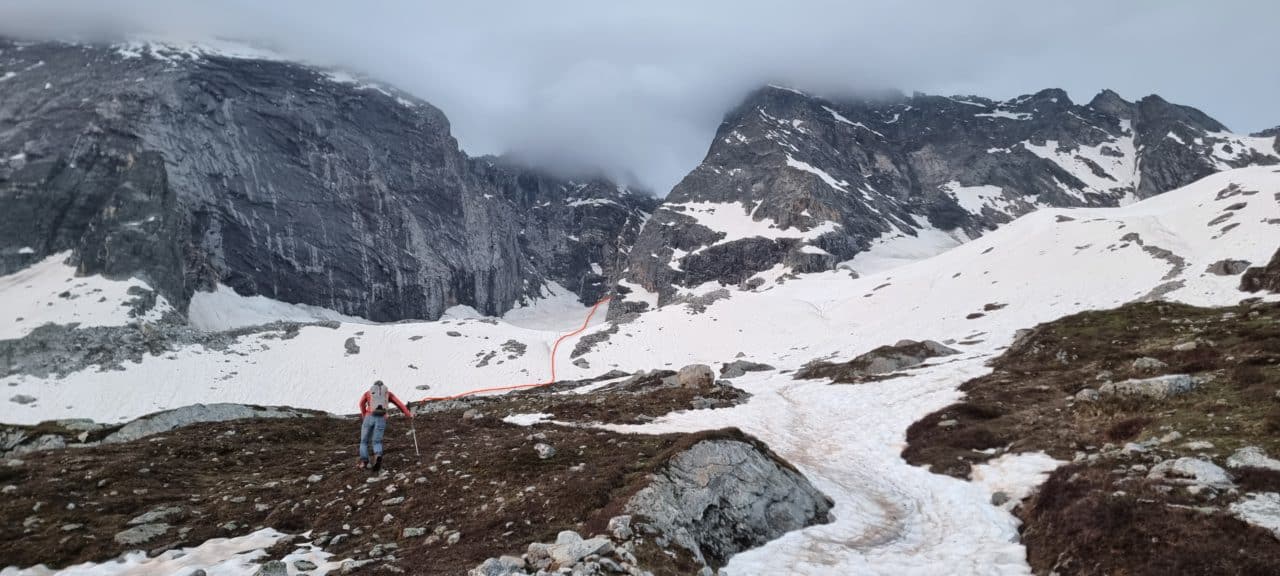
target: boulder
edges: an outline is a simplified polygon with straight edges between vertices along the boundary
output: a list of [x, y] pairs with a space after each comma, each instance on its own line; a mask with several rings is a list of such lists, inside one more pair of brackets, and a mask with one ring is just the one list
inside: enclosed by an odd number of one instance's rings
[[1206, 272], [1221, 276], [1232, 276], [1240, 274], [1244, 272], [1249, 268], [1250, 262], [1246, 260], [1224, 259], [1211, 264], [1206, 268]]
[[627, 515], [622, 515], [611, 518], [607, 525], [607, 530], [616, 540], [623, 541], [631, 539], [635, 532], [631, 528], [631, 516]]
[[1230, 505], [1228, 509], [1233, 516], [1249, 524], [1269, 530], [1276, 538], [1280, 539], [1280, 494], [1273, 492], [1264, 492], [1260, 493], [1250, 493], [1240, 500]]
[[515, 576], [525, 574], [525, 568], [526, 564], [524, 560], [518, 557], [510, 556], [502, 556], [495, 558], [490, 558], [486, 560], [479, 566], [469, 571], [467, 576]]
[[674, 457], [652, 477], [652, 482], [634, 495], [623, 508], [628, 514], [645, 518], [648, 526], [655, 528], [674, 543], [690, 551], [698, 560], [713, 566], [721, 566], [735, 553], [765, 543], [789, 531], [828, 521], [832, 502], [795, 469], [777, 459], [762, 446], [748, 439], [719, 438], [702, 440]]
[[176, 506], [162, 506], [135, 517], [127, 522], [127, 525], [132, 526], [143, 524], [165, 523], [178, 520], [185, 516], [186, 512], [182, 507]]
[[1185, 374], [1172, 374], [1143, 379], [1132, 379], [1102, 385], [1099, 389], [1100, 395], [1137, 396], [1143, 396], [1158, 399], [1164, 399], [1185, 394], [1195, 389], [1200, 384], [1197, 379]]
[[1133, 370], [1141, 372], [1153, 372], [1167, 367], [1167, 364], [1157, 359], [1149, 357], [1142, 357], [1133, 361], [1131, 366]]
[[734, 362], [723, 364], [720, 370], [720, 374], [722, 378], [730, 379], [742, 376], [749, 372], [775, 370], [773, 366], [766, 364], [740, 360]]
[[1227, 459], [1226, 464], [1228, 468], [1236, 469], [1239, 468], [1259, 468], [1280, 471], [1280, 461], [1269, 457], [1265, 453], [1261, 448], [1254, 446], [1248, 446], [1239, 449], [1231, 456]]
[[547, 547], [547, 553], [551, 558], [553, 567], [568, 567], [591, 555], [602, 555], [610, 553], [613, 549], [611, 542], [607, 538], [599, 537], [584, 539], [572, 531], [563, 531], [557, 538], [557, 542]]
[[345, 350], [347, 355], [354, 355], [360, 353], [360, 348], [356, 341], [355, 337], [350, 337], [345, 340], [344, 345]]
[[288, 567], [283, 561], [275, 560], [264, 563], [254, 574], [254, 576], [288, 576]]
[[1233, 485], [1231, 478], [1225, 470], [1210, 461], [1192, 457], [1184, 457], [1174, 460], [1166, 460], [1152, 467], [1147, 475], [1148, 479], [1158, 480], [1178, 484], [1221, 487], [1229, 487]]
[[714, 384], [715, 377], [711, 367], [703, 364], [695, 364], [682, 367], [677, 374], [677, 381], [680, 387], [690, 389], [704, 389], [712, 387]]
[[553, 457], [556, 453], [555, 448], [548, 444], [544, 443], [536, 443], [534, 449], [537, 453], [539, 458], [545, 460]]
[[29, 395], [22, 394], [18, 394], [11, 397], [10, 400], [11, 402], [16, 403], [22, 405], [30, 404], [36, 402], [37, 398]]
[[891, 346], [881, 346], [858, 356], [843, 364], [819, 363], [808, 365], [797, 373], [797, 378], [804, 379], [831, 378], [834, 382], [849, 383], [861, 382], [870, 376], [891, 373], [921, 365], [930, 358], [958, 354], [958, 351], [937, 342], [929, 340], [919, 342], [911, 340], [902, 340]]
[[1100, 399], [1101, 395], [1098, 390], [1091, 388], [1083, 388], [1075, 394], [1075, 399], [1079, 401], [1090, 402], [1096, 401]]
[[153, 523], [151, 524], [144, 524], [135, 526], [117, 533], [114, 537], [115, 542], [125, 546], [136, 546], [148, 542], [169, 532], [172, 526], [164, 523]]

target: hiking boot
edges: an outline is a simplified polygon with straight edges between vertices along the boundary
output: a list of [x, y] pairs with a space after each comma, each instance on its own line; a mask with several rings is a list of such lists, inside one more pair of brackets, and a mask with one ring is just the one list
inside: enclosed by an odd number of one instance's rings
[[376, 455], [373, 460], [371, 467], [370, 465], [370, 470], [375, 471], [380, 470], [382, 462], [382, 455]]

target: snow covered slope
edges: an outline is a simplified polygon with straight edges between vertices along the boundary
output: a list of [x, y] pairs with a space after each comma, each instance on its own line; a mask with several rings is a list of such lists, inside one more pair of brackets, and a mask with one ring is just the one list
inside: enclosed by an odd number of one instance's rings
[[98, 276], [77, 277], [75, 268], [64, 263], [70, 256], [69, 251], [50, 256], [32, 266], [6, 276], [0, 276], [0, 340], [21, 338], [43, 324], [78, 324], [82, 327], [107, 326], [121, 326], [141, 320], [153, 322], [174, 309], [163, 297], [156, 295], [154, 304], [146, 302], [145, 296], [152, 293], [151, 288], [141, 280], [114, 281]]
[[[565, 343], [557, 369], [562, 379], [597, 375], [610, 369], [635, 370], [732, 361], [738, 354], [779, 367], [779, 371], [750, 374], [734, 382], [756, 396], [738, 408], [676, 414], [635, 431], [689, 430], [734, 425], [760, 437], [836, 500], [835, 523], [796, 532], [733, 559], [726, 574], [928, 573], [981, 574], [1028, 572], [1012, 515], [991, 505], [987, 487], [1017, 484], [1001, 471], [1014, 469], [1022, 480], [1053, 464], [1040, 455], [985, 471], [983, 483], [966, 483], [908, 466], [898, 457], [908, 424], [959, 399], [958, 384], [988, 371], [983, 363], [1009, 344], [1016, 330], [1081, 310], [1112, 307], [1136, 299], [1159, 297], [1204, 305], [1226, 305], [1240, 300], [1239, 277], [1207, 273], [1208, 266], [1225, 258], [1264, 263], [1280, 244], [1280, 170], [1258, 166], [1219, 173], [1172, 192], [1120, 208], [1043, 209], [933, 258], [856, 279], [841, 271], [769, 279], [757, 286], [699, 306], [671, 305], [637, 316], [571, 365], [565, 356], [577, 339]], [[493, 318], [435, 322], [303, 328], [294, 338], [245, 336], [226, 353], [190, 347], [111, 372], [82, 371], [60, 380], [13, 375], [0, 381], [8, 392], [36, 397], [34, 404], [0, 403], [0, 422], [34, 422], [48, 418], [88, 417], [111, 421], [193, 402], [250, 402], [352, 412], [359, 393], [374, 378], [382, 378], [407, 399], [417, 384], [430, 383], [432, 396], [481, 387], [535, 381], [547, 377], [550, 346], [558, 332], [521, 328]], [[856, 387], [792, 380], [789, 372], [814, 359], [844, 359], [903, 338], [946, 341], [963, 353], [905, 377]], [[358, 343], [359, 353], [344, 351], [348, 337]], [[602, 325], [582, 336], [605, 337]]]

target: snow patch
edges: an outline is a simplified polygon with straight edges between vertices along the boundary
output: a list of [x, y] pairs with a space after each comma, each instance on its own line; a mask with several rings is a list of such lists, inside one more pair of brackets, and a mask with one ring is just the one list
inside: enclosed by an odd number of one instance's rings
[[530, 426], [538, 423], [545, 422], [552, 418], [553, 414], [543, 413], [523, 413], [509, 415], [503, 418], [502, 421], [508, 423], [521, 426]]
[[[579, 326], [591, 307], [581, 303], [578, 296], [566, 288], [552, 281], [547, 281], [541, 292], [541, 297], [533, 300], [527, 304], [519, 304], [501, 317], [504, 321], [514, 326], [535, 330], [560, 330], [570, 326]], [[594, 323], [602, 322], [607, 314], [607, 305], [605, 303], [593, 318]]]
[[156, 305], [140, 318], [131, 317], [129, 303], [136, 297], [127, 293], [130, 288], [139, 288], [151, 291], [150, 286], [138, 279], [116, 281], [97, 276], [77, 277], [75, 268], [64, 263], [71, 255], [70, 251], [49, 256], [48, 258], [0, 279], [0, 340], [22, 338], [41, 325], [78, 323], [81, 327], [122, 326], [138, 322], [153, 322], [174, 309], [163, 296], [157, 296]]
[[826, 172], [807, 163], [794, 159], [789, 153], [786, 158], [786, 164], [790, 167], [816, 175], [829, 186], [844, 192], [848, 192], [848, 182], [843, 180], [837, 180]]
[[188, 308], [188, 322], [196, 329], [208, 331], [223, 331], [281, 321], [306, 323], [324, 321], [333, 321], [366, 324], [372, 323], [365, 319], [340, 313], [336, 311], [312, 305], [287, 303], [262, 296], [241, 296], [228, 286], [218, 284], [213, 292], [197, 292], [193, 295]]
[[851, 269], [863, 276], [879, 273], [941, 254], [968, 241], [968, 237], [962, 230], [944, 231], [929, 225], [915, 231], [915, 236], [899, 230], [884, 233], [874, 241], [869, 249], [856, 255], [853, 259], [841, 263], [839, 267]]
[[1026, 497], [1037, 487], [1045, 481], [1050, 473], [1064, 462], [1056, 460], [1042, 452], [1007, 454], [972, 467], [971, 480], [991, 494], [1002, 492], [1009, 497], [1008, 501], [1003, 505], [1005, 509], [1010, 510]]
[[[24, 569], [10, 567], [0, 570], [2, 576], [164, 576], [192, 573], [197, 570], [203, 570], [212, 576], [250, 576], [257, 573], [266, 557], [266, 551], [287, 536], [268, 527], [238, 538], [215, 538], [193, 548], [166, 551], [155, 557], [150, 557], [143, 551], [131, 552], [115, 560], [102, 563], [84, 563], [57, 571], [41, 566]], [[294, 561], [307, 560], [316, 565], [318, 574], [339, 570], [342, 563], [331, 561], [332, 555], [314, 546], [308, 545], [282, 559], [291, 568]]]

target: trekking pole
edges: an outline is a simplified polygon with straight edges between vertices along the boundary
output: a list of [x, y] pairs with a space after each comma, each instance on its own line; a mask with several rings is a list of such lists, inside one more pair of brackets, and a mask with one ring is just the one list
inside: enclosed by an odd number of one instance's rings
[[412, 418], [410, 419], [411, 425], [411, 429], [413, 437], [415, 449], [415, 453], [420, 461], [421, 456], [419, 449], [418, 441], [416, 435], [416, 426], [415, 426]]

